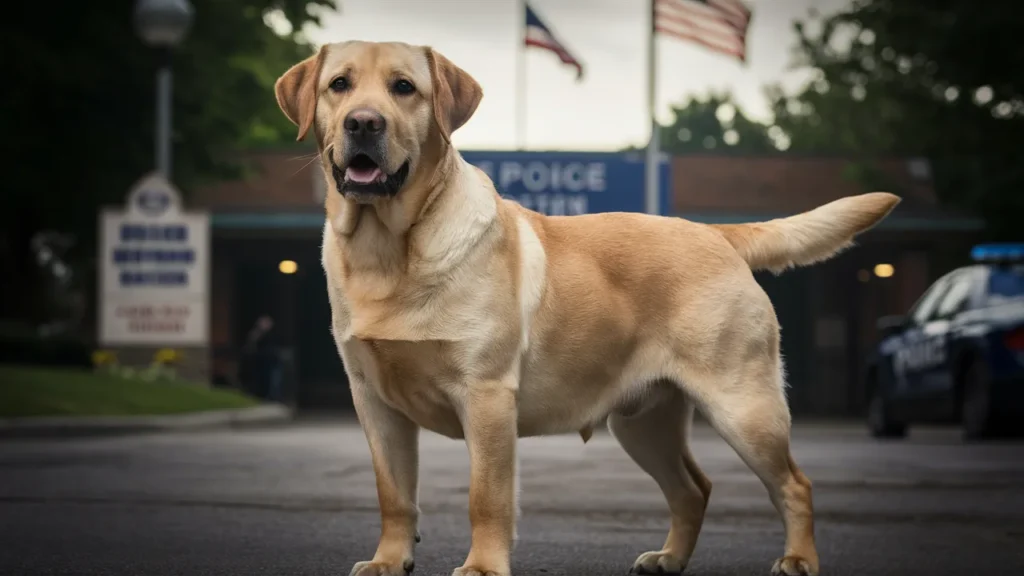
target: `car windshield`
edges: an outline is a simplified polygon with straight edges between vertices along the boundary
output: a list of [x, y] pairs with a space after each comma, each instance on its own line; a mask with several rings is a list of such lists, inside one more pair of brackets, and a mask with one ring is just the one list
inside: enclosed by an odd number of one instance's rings
[[1024, 299], [1024, 267], [1007, 268], [998, 268], [992, 269], [989, 278], [988, 287], [989, 299], [991, 303], [997, 304], [1006, 301], [1014, 301]]

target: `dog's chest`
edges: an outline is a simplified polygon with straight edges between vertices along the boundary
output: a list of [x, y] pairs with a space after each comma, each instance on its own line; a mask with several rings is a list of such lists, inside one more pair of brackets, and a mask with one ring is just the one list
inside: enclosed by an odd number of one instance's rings
[[359, 365], [353, 366], [364, 379], [365, 385], [371, 386], [383, 401], [404, 414], [421, 427], [452, 438], [463, 438], [463, 433], [460, 420], [451, 400], [453, 393], [461, 380], [457, 371], [449, 359], [451, 352], [449, 344], [436, 341], [415, 342], [356, 339], [352, 344], [361, 348], [363, 352], [352, 359]]

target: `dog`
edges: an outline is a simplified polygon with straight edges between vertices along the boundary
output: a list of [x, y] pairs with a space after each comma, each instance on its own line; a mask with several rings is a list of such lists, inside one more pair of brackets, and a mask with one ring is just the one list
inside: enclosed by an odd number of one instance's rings
[[751, 271], [782, 271], [828, 259], [886, 216], [900, 199], [881, 192], [843, 198], [795, 216], [753, 224], [711, 225], [631, 212], [548, 218], [501, 197], [486, 174], [466, 162], [452, 145], [451, 135], [471, 118], [482, 98], [481, 86], [466, 72], [430, 47], [353, 41], [327, 45], [280, 76], [274, 90], [283, 113], [298, 126], [299, 141], [313, 130], [328, 187], [322, 254], [332, 314], [331, 329], [350, 381], [353, 402], [372, 454], [382, 525], [378, 548], [372, 559], [354, 565], [351, 576], [397, 576], [411, 572], [418, 535], [418, 432], [421, 428], [466, 442], [470, 456], [469, 503], [472, 547], [452, 576], [508, 576], [515, 533], [518, 437], [580, 432], [585, 441], [594, 426], [605, 422], [625, 451], [662, 489], [672, 516], [664, 547], [638, 556], [633, 573], [680, 573], [691, 559], [712, 487], [687, 448], [688, 431], [696, 408], [764, 483], [785, 527], [785, 551], [770, 569], [774, 575], [818, 574], [810, 483], [790, 455], [790, 417], [779, 350], [779, 328], [772, 304]]

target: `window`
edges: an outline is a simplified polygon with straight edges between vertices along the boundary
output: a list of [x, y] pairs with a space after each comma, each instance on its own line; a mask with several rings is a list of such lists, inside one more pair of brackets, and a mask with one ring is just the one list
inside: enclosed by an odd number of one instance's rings
[[936, 309], [935, 318], [946, 318], [961, 311], [970, 296], [971, 291], [973, 284], [971, 274], [965, 273], [953, 278], [950, 288], [941, 299]]
[[988, 292], [990, 303], [998, 304], [1004, 301], [1016, 299], [1024, 297], [1024, 269], [1020, 268], [1005, 269], [999, 268], [995, 268], [991, 270], [988, 280]]
[[938, 301], [945, 293], [951, 280], [951, 276], [945, 276], [934, 283], [917, 302], [910, 312], [910, 316], [914, 323], [919, 324], [925, 323], [932, 315]]

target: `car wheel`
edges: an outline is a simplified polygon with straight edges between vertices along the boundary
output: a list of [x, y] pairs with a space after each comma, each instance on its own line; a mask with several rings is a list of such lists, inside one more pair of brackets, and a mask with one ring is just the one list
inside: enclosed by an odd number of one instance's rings
[[962, 418], [964, 437], [968, 440], [977, 440], [994, 437], [997, 432], [990, 382], [985, 364], [973, 360], [965, 372], [963, 387]]
[[885, 400], [881, 393], [876, 391], [873, 395], [868, 410], [868, 425], [871, 435], [876, 438], [901, 438], [907, 436], [907, 424], [892, 418]]

